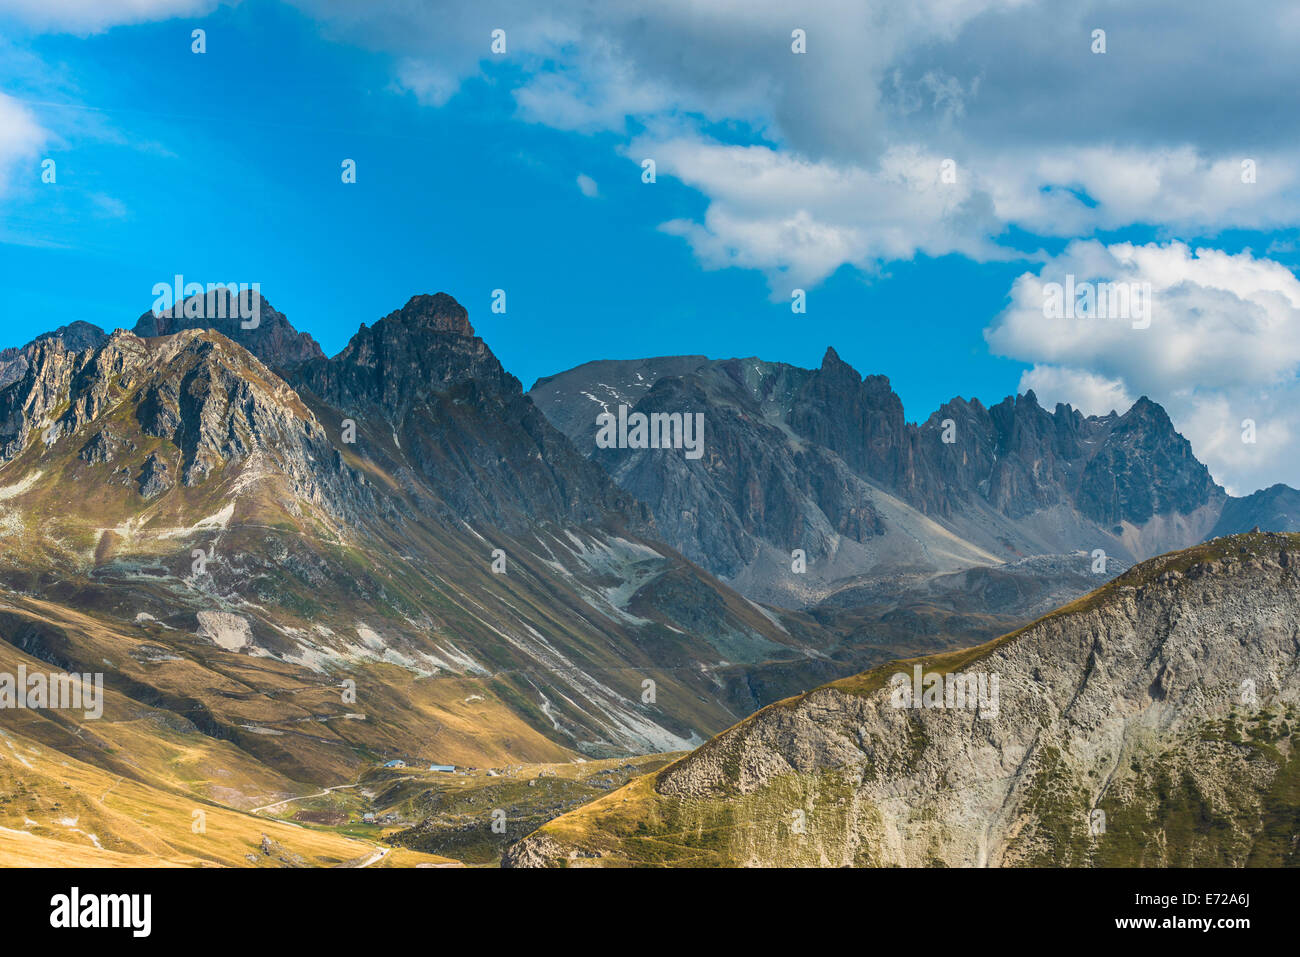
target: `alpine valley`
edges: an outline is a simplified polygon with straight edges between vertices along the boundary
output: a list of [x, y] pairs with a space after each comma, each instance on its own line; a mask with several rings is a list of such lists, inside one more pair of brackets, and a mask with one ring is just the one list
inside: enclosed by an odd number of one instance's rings
[[[592, 362], [521, 389], [448, 294], [419, 295], [356, 333], [333, 358], [262, 298], [251, 329], [221, 288], [109, 333], [78, 320], [0, 354], [0, 674], [102, 679], [101, 713], [31, 701], [0, 707], [0, 863], [11, 865], [413, 866], [603, 864], [1294, 864], [1299, 631], [1300, 492], [1281, 484], [1239, 499], [1219, 486], [1159, 405], [1147, 399], [1102, 417], [1040, 407], [1032, 391], [988, 407], [956, 398], [914, 425], [883, 375], [860, 376], [829, 348], [819, 370], [753, 359], [661, 358]], [[944, 675], [979, 669], [1000, 676], [997, 712], [894, 707], [891, 675], [917, 666]], [[601, 414], [693, 423], [685, 447], [599, 441]]]

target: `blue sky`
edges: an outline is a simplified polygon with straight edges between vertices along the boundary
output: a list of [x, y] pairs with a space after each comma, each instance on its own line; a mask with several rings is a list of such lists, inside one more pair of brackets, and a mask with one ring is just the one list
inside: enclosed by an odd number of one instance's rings
[[[992, 402], [1023, 388], [1100, 413], [1145, 393], [1162, 402], [1220, 480], [1239, 492], [1280, 480], [1298, 485], [1300, 322], [1296, 219], [1294, 15], [1262, 8], [1253, 27], [1164, 4], [1083, 4], [1077, 11], [977, 0], [900, 14], [887, 4], [719, 4], [707, 14], [688, 4], [485, 3], [469, 12], [454, 5], [190, 0], [0, 0], [0, 260], [6, 345], [75, 319], [128, 328], [150, 305], [156, 281], [258, 281], [268, 299], [333, 355], [355, 331], [420, 292], [448, 291], [465, 305], [478, 332], [524, 384], [591, 359], [668, 354], [755, 355], [812, 367], [830, 344], [862, 373], [887, 373], [914, 420], [956, 394]], [[1041, 317], [1041, 286], [1062, 273], [1153, 284], [1158, 308], [1151, 330], [1049, 325]], [[1243, 417], [1257, 418], [1259, 441], [1247, 447], [1238, 437]], [[792, 288], [807, 289], [808, 313], [790, 312]], [[492, 289], [506, 289], [508, 313], [489, 313]], [[1106, 53], [1091, 51], [1096, 23], [1108, 24]], [[490, 52], [490, 31], [507, 29], [507, 53]], [[657, 182], [641, 182], [642, 157], [656, 157]], [[806, 29], [808, 53], [791, 51], [792, 28]], [[1242, 157], [1259, 164], [1256, 182], [1241, 183]], [[192, 29], [205, 29], [207, 53], [191, 53]], [[41, 183], [41, 160], [56, 161], [57, 182]], [[357, 183], [341, 182], [343, 159], [357, 161]], [[941, 162], [953, 156], [957, 181], [943, 183]], [[1217, 37], [1216, 57], [1204, 59], [1205, 37]]]

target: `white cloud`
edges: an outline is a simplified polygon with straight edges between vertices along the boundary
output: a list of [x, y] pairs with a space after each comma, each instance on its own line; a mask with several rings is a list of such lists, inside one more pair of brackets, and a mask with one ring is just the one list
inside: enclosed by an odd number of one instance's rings
[[531, 60], [542, 55], [556, 58], [553, 68], [536, 70], [514, 94], [523, 119], [559, 129], [586, 132], [606, 130], [625, 132], [628, 118], [653, 116], [672, 109], [679, 100], [679, 93], [662, 82], [637, 72], [634, 59], [626, 56], [605, 37], [594, 35], [583, 38], [581, 43], [568, 43], [569, 37], [547, 36], [542, 50], [528, 52], [525, 58]]
[[1113, 411], [1123, 413], [1132, 406], [1134, 399], [1127, 391], [1122, 381], [1080, 370], [1046, 365], [1037, 365], [1022, 374], [1018, 389], [1020, 393], [1034, 391], [1041, 405], [1050, 409], [1059, 403], [1068, 404], [1085, 415], [1105, 416]]
[[589, 198], [595, 198], [598, 194], [598, 186], [595, 180], [585, 174], [579, 174], [576, 179], [577, 186], [582, 194]]
[[[1245, 252], [1234, 255], [1175, 242], [1140, 245], [1077, 240], [1035, 272], [1022, 274], [1011, 287], [1010, 304], [984, 333], [996, 353], [1036, 364], [1022, 378], [1022, 387], [1032, 387], [1048, 402], [1065, 401], [1092, 413], [1126, 408], [1129, 397], [1144, 394], [1161, 403], [1218, 480], [1235, 490], [1249, 491], [1281, 481], [1294, 484], [1300, 472], [1300, 452], [1290, 440], [1300, 431], [1300, 281], [1286, 266]], [[1064, 281], [1070, 275], [1075, 281], [1149, 283], [1152, 297], [1151, 326], [1137, 329], [1127, 319], [1048, 319], [1044, 313], [1044, 284]], [[1256, 421], [1257, 442], [1242, 442], [1242, 420]]]
[[[1300, 361], [1300, 281], [1284, 265], [1243, 252], [1234, 256], [1215, 249], [1191, 249], [1181, 242], [1107, 245], [1089, 240], [1072, 242], [1061, 255], [1051, 259], [1036, 273], [1023, 273], [1012, 286], [1011, 303], [985, 334], [990, 346], [999, 353], [1021, 360], [1085, 368], [1143, 391], [1173, 392], [1195, 382], [1200, 388], [1265, 387], [1293, 376]], [[1076, 283], [1104, 281], [1151, 284], [1151, 327], [1143, 329], [1124, 319], [1045, 319], [1045, 284], [1064, 283], [1072, 275]]]
[[[1248, 157], [1236, 153], [1211, 157], [1189, 145], [1171, 149], [1087, 145], [1065, 149], [1021, 150], [1001, 154], [993, 152], [973, 163], [981, 180], [990, 189], [1000, 219], [1042, 236], [1072, 236], [1144, 223], [1194, 229], [1232, 226], [1244, 228], [1273, 228], [1293, 223], [1300, 214], [1296, 154], [1273, 153]], [[1242, 161], [1254, 161], [1256, 182], [1244, 183]]]
[[51, 135], [37, 120], [28, 108], [13, 98], [0, 92], [0, 196], [7, 194], [12, 188], [17, 180], [25, 175], [33, 183], [39, 182], [40, 174], [39, 162], [41, 149], [51, 139]]
[[[681, 133], [661, 144], [643, 136], [628, 152], [629, 157], [654, 156], [663, 170], [705, 194], [712, 201], [703, 223], [675, 221], [668, 230], [687, 239], [705, 264], [746, 266], [774, 274], [790, 270], [812, 284], [846, 263], [868, 270], [892, 260], [957, 253], [977, 259], [1035, 258], [998, 245], [997, 237], [1011, 226], [1041, 237], [1067, 237], [1143, 224], [1215, 232], [1225, 226], [1260, 229], [1288, 226], [1300, 218], [1300, 156], [1273, 155], [1255, 160], [1262, 179], [1243, 184], [1239, 158], [1208, 159], [1189, 147], [1151, 152], [1105, 148], [952, 157], [917, 144], [891, 147], [872, 165], [810, 160], [793, 151], [766, 146], [723, 146], [699, 136]], [[947, 159], [954, 164], [956, 184], [940, 183], [938, 165]]]
[[395, 81], [398, 88], [412, 92], [421, 104], [436, 107], [444, 105], [459, 89], [460, 81], [452, 72], [442, 69], [435, 64], [415, 58], [404, 58], [397, 63]]
[[667, 232], [684, 237], [704, 263], [713, 268], [739, 266], [766, 271], [776, 299], [789, 294], [789, 288], [815, 284], [846, 262], [868, 269], [881, 261], [911, 258], [918, 251], [934, 256], [956, 252], [978, 259], [1006, 258], [1009, 253], [983, 238], [998, 229], [986, 196], [973, 189], [968, 178], [958, 175], [956, 183], [943, 182], [944, 157], [906, 148], [889, 151], [872, 170], [803, 159], [766, 146], [732, 146], [686, 137], [662, 140], [645, 137], [630, 146], [628, 156], [654, 158], [658, 171], [668, 172], [711, 198], [703, 223], [677, 219], [662, 226]]

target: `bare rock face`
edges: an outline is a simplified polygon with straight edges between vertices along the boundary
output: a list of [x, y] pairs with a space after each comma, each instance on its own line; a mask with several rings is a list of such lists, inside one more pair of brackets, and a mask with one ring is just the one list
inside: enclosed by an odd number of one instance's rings
[[[189, 329], [176, 335], [147, 340], [119, 331], [96, 347], [79, 352], [65, 349], [60, 338], [37, 340], [24, 376], [0, 392], [0, 465], [11, 461], [30, 449], [48, 446], [66, 436], [81, 436], [77, 457], [85, 463], [119, 462], [130, 470], [140, 494], [148, 499], [178, 484], [193, 486], [227, 465], [239, 468], [258, 455], [292, 478], [304, 496], [319, 499], [322, 487], [332, 491], [321, 501], [337, 515], [353, 507], [355, 491], [321, 425], [286, 384], [249, 353], [216, 333]], [[180, 452], [173, 458], [158, 451], [141, 452], [142, 442], [128, 437], [123, 423], [103, 424], [108, 412], [125, 406], [141, 438], [164, 439]]]
[[41, 335], [23, 347], [10, 347], [0, 350], [0, 389], [22, 377], [30, 363], [30, 357], [37, 343], [46, 340], [56, 340], [68, 351], [77, 352], [98, 346], [107, 339], [107, 334], [93, 324], [79, 320]]
[[[211, 329], [240, 344], [272, 369], [284, 369], [305, 361], [324, 357], [323, 352], [310, 334], [298, 331], [258, 292], [249, 290], [239, 300], [225, 287], [199, 296], [191, 297], [158, 314], [147, 312], [140, 317], [133, 328], [134, 333], [142, 338], [169, 335], [188, 329]], [[255, 321], [240, 318], [245, 313], [256, 316], [256, 326], [244, 328]]]
[[[890, 683], [899, 671], [912, 683], [914, 662], [900, 663], [766, 708], [657, 775], [645, 826], [593, 827], [576, 842], [558, 839], [571, 830], [541, 831], [513, 855], [522, 864], [553, 864], [578, 851], [604, 850], [620, 861], [637, 862], [637, 847], [678, 848], [684, 859], [697, 850], [679, 836], [704, 827], [718, 863], [778, 865], [943, 866], [1182, 866], [1296, 863], [1300, 817], [1291, 798], [1300, 760], [1300, 536], [1257, 533], [1222, 539], [1143, 563], [1085, 599], [1014, 634], [969, 652], [916, 662], [928, 674], [998, 677], [998, 695], [971, 708], [941, 703], [911, 708]], [[645, 846], [619, 839], [628, 832], [645, 836]]]
[[453, 514], [513, 528], [532, 520], [612, 521], [643, 532], [654, 526], [648, 510], [615, 485], [601, 469], [578, 454], [570, 442], [549, 423], [470, 325], [466, 311], [449, 294], [415, 295], [404, 305], [369, 327], [363, 325], [338, 357], [304, 362], [291, 373], [291, 381], [305, 393], [353, 420], [371, 448], [389, 448], [407, 460], [424, 478], [438, 484]]
[[1125, 522], [1140, 524], [1161, 513], [1187, 514], [1208, 503], [1221, 503], [1227, 496], [1210, 476], [1207, 469], [1195, 459], [1189, 443], [1176, 433], [1165, 411], [1143, 396], [1109, 431], [1101, 448], [1088, 459], [1080, 480], [1077, 496], [1081, 512], [1101, 524]]
[[136, 447], [134, 443], [120, 437], [111, 427], [107, 427], [95, 433], [93, 437], [83, 445], [77, 456], [86, 463], [96, 464], [112, 462], [119, 454], [132, 452]]
[[138, 480], [139, 490], [142, 497], [150, 498], [171, 488], [174, 483], [170, 475], [170, 470], [166, 462], [155, 453], [151, 453], [142, 466]]
[[787, 549], [800, 546], [814, 562], [830, 554], [844, 537], [860, 543], [884, 532], [884, 520], [872, 503], [870, 489], [836, 456], [815, 445], [796, 442], [761, 414], [744, 383], [728, 377], [710, 383], [695, 375], [663, 377], [629, 408], [629, 415], [704, 413], [703, 455], [697, 461], [686, 457], [684, 449], [660, 450], [653, 454], [637, 449], [597, 449], [592, 454], [622, 487], [639, 499], [657, 503], [656, 524], [660, 532], [693, 560], [731, 578], [757, 559], [766, 544], [780, 543]]
[[833, 348], [828, 348], [819, 369], [806, 376], [790, 401], [786, 416], [792, 429], [807, 441], [836, 453], [857, 474], [872, 478], [890, 489], [910, 490], [919, 497], [930, 484], [924, 470], [924, 460], [918, 460], [914, 432], [906, 423], [901, 401], [891, 388], [888, 378], [880, 375], [862, 376], [840, 358]]
[[[907, 422], [901, 401], [883, 375], [861, 375], [829, 348], [819, 369], [803, 369], [753, 358], [718, 360], [690, 356], [590, 363], [538, 381], [529, 393], [558, 428], [650, 509], [665, 540], [757, 599], [799, 604], [801, 586], [810, 604], [841, 588], [900, 574], [937, 573], [1025, 558], [1102, 550], [1128, 563], [1201, 541], [1211, 533], [1243, 532], [1255, 525], [1279, 531], [1300, 529], [1300, 512], [1277, 494], [1246, 509], [1236, 509], [1159, 406], [1144, 397], [1125, 413], [1086, 417], [1066, 404], [1044, 410], [1031, 390], [987, 408], [978, 400], [951, 399], [919, 425]], [[596, 448], [596, 414], [622, 407], [642, 413], [690, 411], [704, 414], [705, 456], [693, 463], [655, 448]], [[798, 580], [790, 575], [790, 556], [796, 548], [808, 558], [808, 572]]]
[[469, 323], [466, 311], [450, 295], [440, 294], [413, 296], [403, 308], [393, 311], [370, 327], [363, 324], [341, 353], [333, 359], [316, 362], [298, 372], [297, 378], [311, 387], [316, 394], [343, 409], [364, 402], [393, 426], [398, 426], [431, 397], [472, 381], [488, 392], [504, 395], [520, 391], [518, 381], [508, 374]]

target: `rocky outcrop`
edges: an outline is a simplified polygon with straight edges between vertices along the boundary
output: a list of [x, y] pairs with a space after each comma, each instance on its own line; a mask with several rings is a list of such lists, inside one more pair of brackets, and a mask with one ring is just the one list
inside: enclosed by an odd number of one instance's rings
[[132, 332], [143, 338], [171, 335], [184, 330], [210, 329], [243, 346], [270, 368], [281, 370], [308, 360], [323, 358], [324, 354], [310, 334], [298, 331], [259, 292], [251, 290], [235, 296], [226, 286], [213, 291], [188, 298], [166, 310], [145, 312], [136, 322]]
[[141, 468], [138, 480], [139, 489], [141, 496], [147, 499], [159, 494], [171, 488], [174, 484], [167, 464], [156, 452], [150, 454]]
[[79, 451], [78, 456], [82, 461], [93, 464], [98, 464], [112, 462], [119, 454], [133, 452], [136, 447], [134, 443], [119, 437], [111, 427], [106, 427], [96, 432], [90, 440], [85, 443]]
[[78, 352], [99, 346], [107, 339], [107, 335], [99, 327], [84, 321], [79, 320], [43, 334], [23, 347], [8, 347], [0, 351], [0, 389], [21, 378], [28, 368], [31, 354], [35, 345], [44, 340], [56, 340], [67, 351]]

